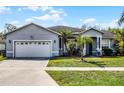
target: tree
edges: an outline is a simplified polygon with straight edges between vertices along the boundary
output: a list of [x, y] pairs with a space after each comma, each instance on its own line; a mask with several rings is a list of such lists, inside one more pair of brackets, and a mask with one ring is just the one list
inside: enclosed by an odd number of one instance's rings
[[124, 23], [124, 13], [123, 11], [119, 20], [118, 19], [118, 23], [121, 27], [122, 23]]
[[115, 47], [117, 52], [122, 55], [123, 53], [124, 55], [124, 29], [118, 28], [109, 28], [109, 31], [113, 32], [115, 35], [114, 42], [115, 40], [116, 46]]
[[17, 28], [17, 27], [11, 24], [5, 24], [5, 28], [4, 33], [10, 32], [16, 30]]
[[59, 32], [61, 36], [65, 47], [67, 52], [68, 52], [67, 44], [68, 42], [68, 38], [72, 36], [72, 33], [69, 29], [65, 28], [61, 28], [59, 31]]
[[83, 24], [81, 28], [82, 30], [86, 30], [88, 28], [86, 24]]
[[86, 36], [80, 35], [79, 35], [76, 40], [78, 46], [80, 50], [81, 56], [81, 61], [85, 61], [84, 60], [83, 56], [84, 44], [91, 43], [93, 42], [92, 38]]
[[76, 46], [76, 42], [74, 41], [69, 41], [67, 45], [68, 45], [68, 49], [70, 56], [72, 56], [75, 50]]

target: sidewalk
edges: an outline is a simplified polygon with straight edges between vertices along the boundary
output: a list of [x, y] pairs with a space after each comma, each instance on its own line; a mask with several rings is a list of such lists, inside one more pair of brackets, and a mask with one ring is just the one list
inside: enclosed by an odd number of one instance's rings
[[46, 67], [45, 70], [48, 70], [51, 71], [49, 70], [53, 71], [51, 70], [58, 71], [124, 71], [124, 67]]

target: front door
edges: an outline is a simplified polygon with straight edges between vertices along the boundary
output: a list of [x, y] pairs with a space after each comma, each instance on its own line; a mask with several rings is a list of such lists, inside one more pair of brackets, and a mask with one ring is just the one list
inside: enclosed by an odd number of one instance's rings
[[91, 42], [89, 45], [89, 56], [93, 55], [92, 54], [92, 47], [93, 49], [92, 44]]

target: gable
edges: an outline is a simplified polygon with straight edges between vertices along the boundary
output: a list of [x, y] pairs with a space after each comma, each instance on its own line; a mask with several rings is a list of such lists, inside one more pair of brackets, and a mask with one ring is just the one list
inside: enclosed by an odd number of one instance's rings
[[6, 33], [5, 36], [10, 35], [8, 34], [16, 33], [16, 32], [24, 30], [26, 31], [28, 31], [24, 29], [29, 28], [30, 29], [33, 25], [37, 30], [38, 28], [46, 31], [49, 32], [59, 35], [60, 34], [56, 32], [47, 28], [41, 26], [33, 23], [31, 23], [26, 25], [25, 25], [19, 28], [18, 28], [15, 30], [11, 32]]
[[98, 36], [102, 36], [103, 33], [99, 31], [93, 29], [89, 29], [89, 30], [83, 32], [82, 34], [86, 36], [94, 37]]
[[58, 36], [58, 34], [53, 33], [45, 29], [39, 27], [35, 25], [30, 25], [28, 26], [27, 26], [21, 29], [18, 29], [18, 31], [16, 31], [10, 34], [8, 34], [5, 36], [9, 39], [16, 39], [14, 40], [19, 39], [23, 39], [21, 40], [26, 39], [31, 39], [29, 38], [33, 36], [35, 40], [36, 39], [47, 38], [45, 39], [49, 38], [50, 39], [59, 37]]

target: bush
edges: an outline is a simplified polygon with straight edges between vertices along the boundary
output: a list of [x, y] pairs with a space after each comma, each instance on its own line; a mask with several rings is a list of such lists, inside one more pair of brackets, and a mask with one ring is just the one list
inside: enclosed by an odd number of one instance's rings
[[0, 50], [0, 56], [6, 57], [6, 51], [4, 50]]
[[111, 56], [113, 54], [113, 50], [109, 48], [103, 48], [103, 55], [107, 56]]

